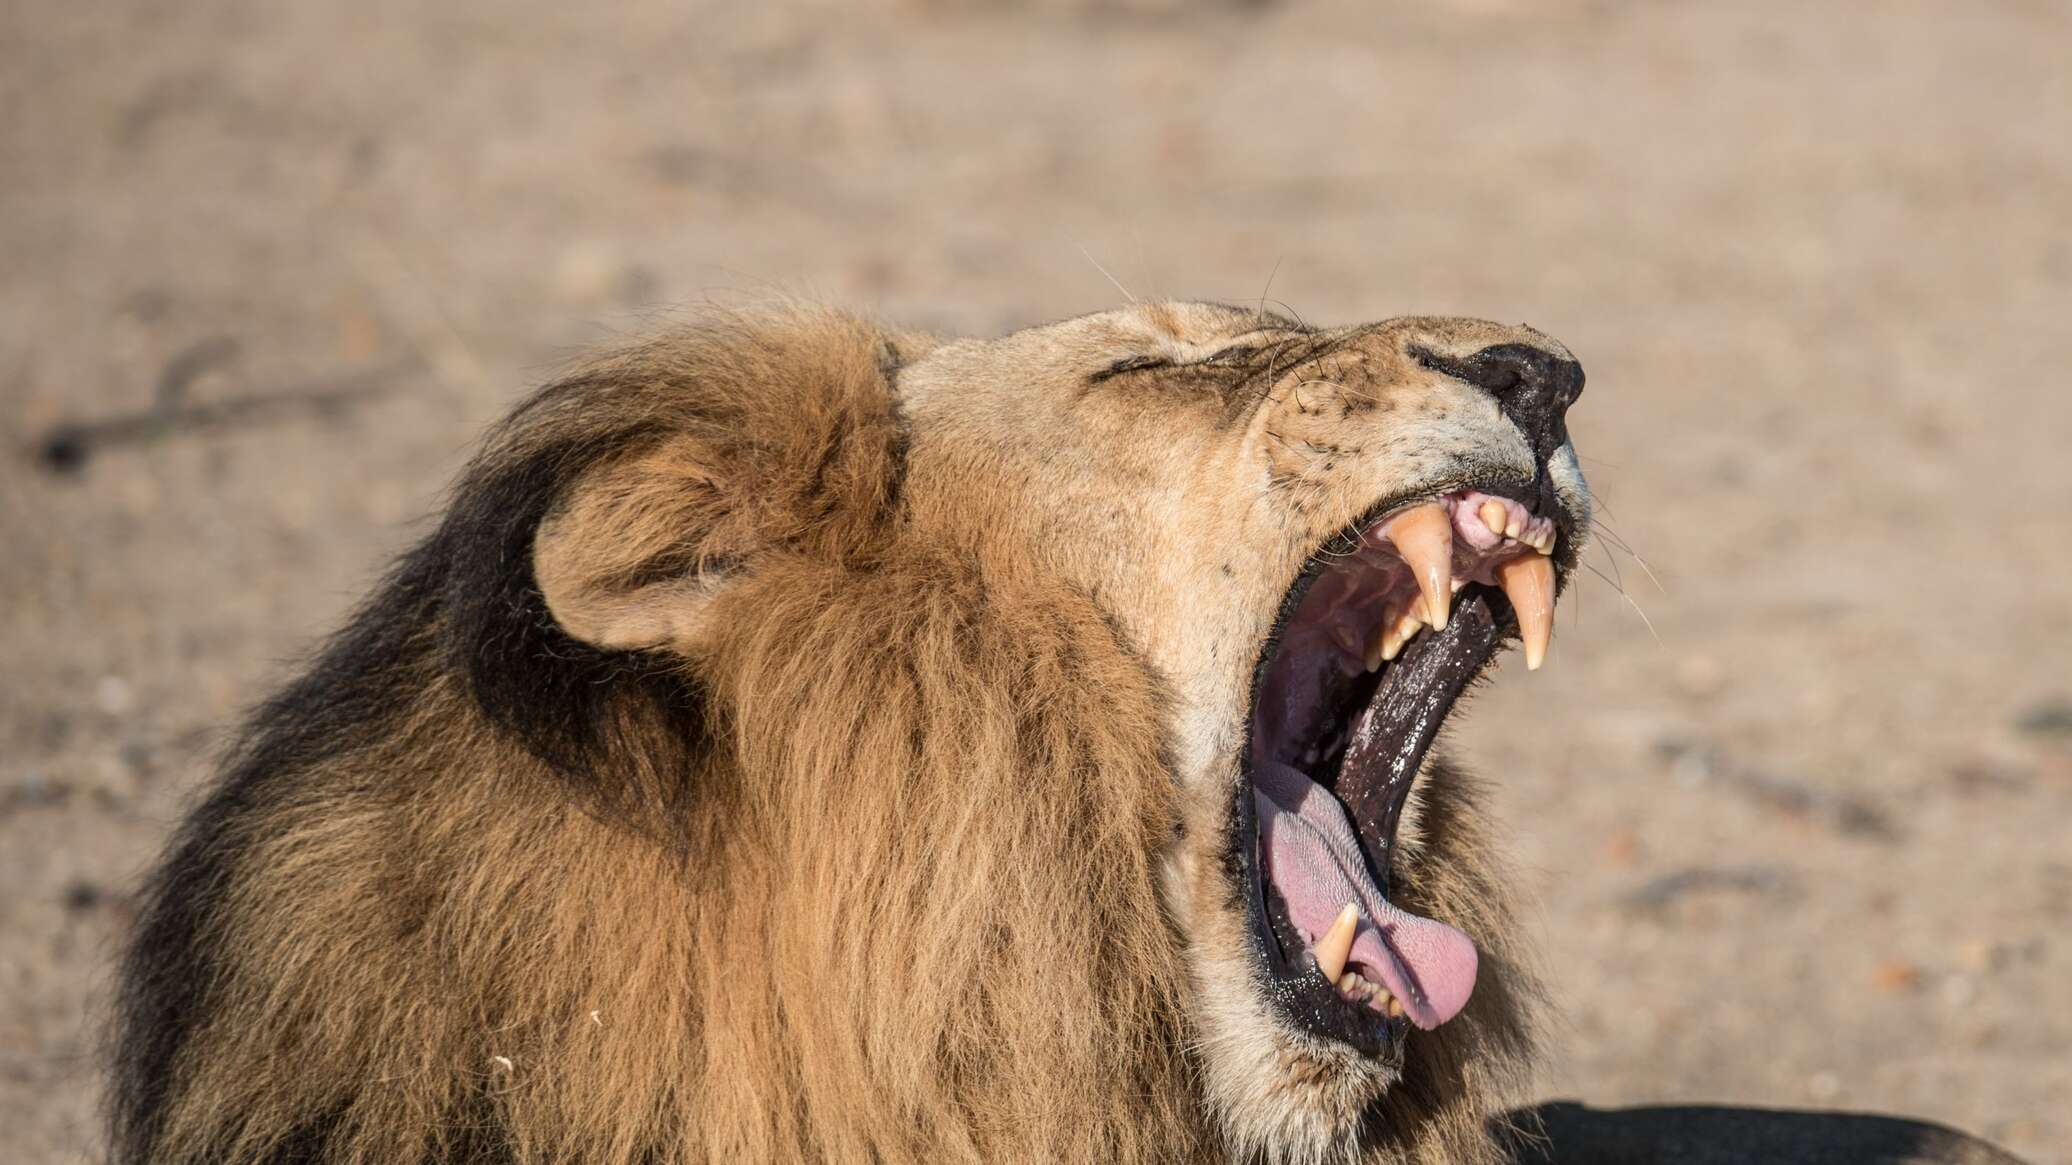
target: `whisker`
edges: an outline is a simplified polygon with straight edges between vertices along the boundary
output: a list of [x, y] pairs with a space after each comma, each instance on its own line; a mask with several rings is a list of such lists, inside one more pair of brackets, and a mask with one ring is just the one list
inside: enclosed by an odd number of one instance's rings
[[1616, 578], [1617, 589], [1624, 595], [1623, 575], [1619, 568], [1616, 558], [1612, 555], [1606, 543], [1601, 541], [1596, 544], [1597, 548], [1606, 559]]
[[1078, 248], [1089, 263], [1093, 265], [1105, 278], [1133, 304], [1137, 303], [1138, 299], [1092, 256], [1085, 246], [1081, 245]]
[[1301, 328], [1306, 331], [1313, 330], [1300, 313], [1284, 300], [1276, 299], [1267, 300], [1262, 296], [1263, 302], [1270, 302], [1285, 310], [1289, 316], [1293, 317]]
[[1658, 646], [1662, 645], [1662, 641], [1651, 620], [1637, 602], [1615, 580], [1584, 561], [1583, 566], [1617, 592], [1621, 598], [1639, 617]]
[[1650, 563], [1607, 523], [1600, 521], [1595, 526], [1595, 532], [1601, 535], [1605, 542], [1625, 553], [1641, 568], [1660, 593], [1667, 595], [1667, 589], [1653, 570]]
[[1265, 318], [1264, 310], [1273, 281], [1284, 260], [1284, 256], [1277, 259], [1260, 294], [1255, 316], [1256, 323], [1263, 326]]
[[1668, 592], [1665, 585], [1661, 581], [1645, 558], [1640, 555], [1629, 547], [1625, 547], [1624, 550], [1642, 570], [1656, 587], [1658, 592], [1666, 596]]
[[1267, 368], [1254, 401], [1255, 405], [1269, 400], [1274, 389], [1279, 380], [1282, 360], [1285, 354], [1280, 346], [1276, 346], [1271, 351], [1267, 364]]
[[1352, 389], [1342, 382], [1321, 377], [1310, 377], [1295, 382], [1290, 386], [1291, 390], [1310, 385], [1323, 385], [1334, 389], [1345, 395], [1378, 404], [1380, 398]]

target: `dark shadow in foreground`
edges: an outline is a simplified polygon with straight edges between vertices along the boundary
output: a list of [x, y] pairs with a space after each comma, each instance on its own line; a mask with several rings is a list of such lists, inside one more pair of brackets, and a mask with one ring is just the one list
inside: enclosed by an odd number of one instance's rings
[[1499, 1121], [1512, 1126], [1517, 1165], [1831, 1165], [2022, 1165], [2019, 1159], [1965, 1134], [1929, 1122], [1867, 1114], [1692, 1105], [1597, 1110], [1572, 1101], [1556, 1101], [1506, 1113]]

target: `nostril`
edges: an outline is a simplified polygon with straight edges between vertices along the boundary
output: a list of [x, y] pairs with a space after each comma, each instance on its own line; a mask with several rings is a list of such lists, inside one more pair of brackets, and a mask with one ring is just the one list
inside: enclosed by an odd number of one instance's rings
[[1495, 398], [1503, 412], [1528, 436], [1542, 457], [1566, 439], [1564, 414], [1581, 394], [1585, 377], [1579, 362], [1527, 344], [1509, 343], [1486, 347], [1465, 358], [1440, 354], [1422, 345], [1413, 345], [1407, 353], [1424, 367], [1482, 389]]

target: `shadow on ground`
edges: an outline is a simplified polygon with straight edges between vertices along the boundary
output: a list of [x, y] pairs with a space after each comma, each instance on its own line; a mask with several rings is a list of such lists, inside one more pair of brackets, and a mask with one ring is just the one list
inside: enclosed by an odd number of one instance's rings
[[1693, 1105], [1600, 1109], [1562, 1100], [1508, 1113], [1506, 1122], [1525, 1133], [1518, 1146], [1517, 1165], [2021, 1165], [2018, 1159], [1976, 1139], [1934, 1123], [1872, 1114]]

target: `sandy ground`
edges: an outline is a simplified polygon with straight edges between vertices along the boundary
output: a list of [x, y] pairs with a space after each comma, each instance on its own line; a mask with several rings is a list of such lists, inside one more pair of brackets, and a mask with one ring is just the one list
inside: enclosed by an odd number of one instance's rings
[[[1433, 311], [1533, 322], [1581, 353], [1592, 380], [1571, 422], [1610, 521], [1542, 674], [1505, 673], [1456, 726], [1453, 743], [1499, 780], [1566, 1020], [1540, 1091], [1604, 1104], [1672, 1100], [1889, 1110], [1959, 1124], [2042, 1161], [2072, 1160], [2072, 539], [2067, 538], [2072, 418], [2072, 17], [2063, 5], [1514, 3], [1158, 5], [621, 4], [611, 11], [525, 0], [36, 4], [0, 3], [0, 1070], [0, 1160], [39, 1165], [95, 1159], [93, 1032], [132, 882], [231, 726], [414, 535], [481, 427], [574, 352], [702, 299], [779, 285], [943, 330], [984, 332], [1108, 305], [1121, 296], [1094, 261], [1137, 295], [1273, 296], [1327, 323]], [[53, 425], [146, 411], [158, 395], [188, 419], [46, 449]]]

